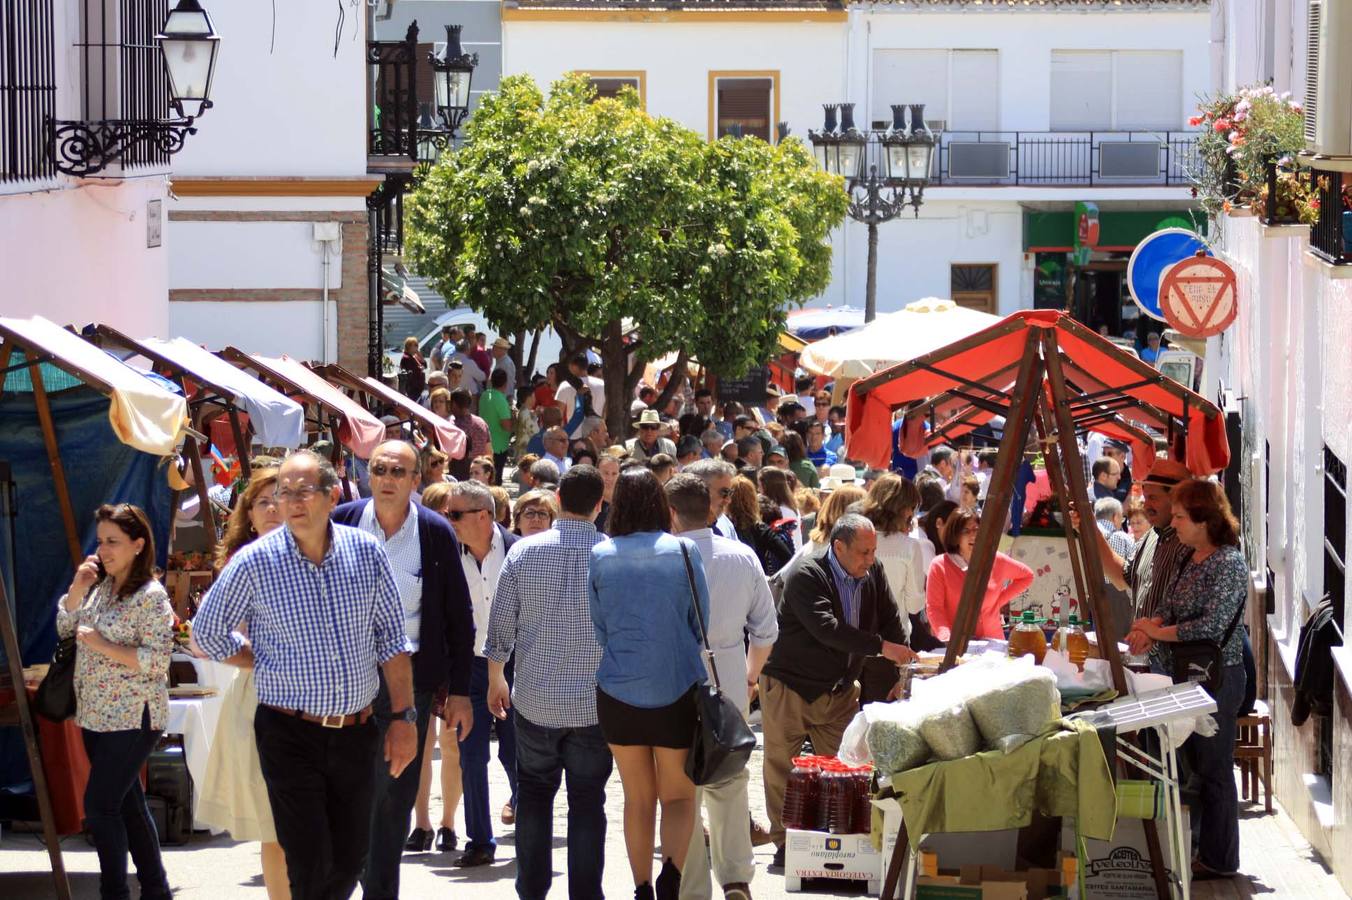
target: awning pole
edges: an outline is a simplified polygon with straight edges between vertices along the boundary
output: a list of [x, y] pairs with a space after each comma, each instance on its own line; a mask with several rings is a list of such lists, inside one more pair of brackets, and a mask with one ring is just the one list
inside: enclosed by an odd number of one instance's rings
[[61, 459], [48, 397], [40, 370], [40, 363], [30, 364], [30, 375], [34, 391], [35, 404], [51, 469], [73, 567], [78, 568], [83, 558], [82, 550], [65, 472]]

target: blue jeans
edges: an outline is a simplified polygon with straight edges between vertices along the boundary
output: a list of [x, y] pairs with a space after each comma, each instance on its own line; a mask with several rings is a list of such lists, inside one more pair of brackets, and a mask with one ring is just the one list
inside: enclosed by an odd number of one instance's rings
[[605, 789], [614, 761], [598, 725], [580, 728], [552, 728], [535, 725], [515, 711], [519, 789], [518, 823], [516, 829], [517, 866], [516, 889], [520, 900], [545, 900], [552, 882], [552, 841], [554, 800], [565, 772], [567, 776], [568, 822], [566, 845], [568, 849], [568, 883], [570, 900], [601, 900], [604, 854], [597, 850], [604, 846], [606, 830]]
[[127, 878], [129, 852], [135, 864], [143, 898], [147, 900], [169, 900], [171, 895], [161, 857], [157, 833], [146, 803], [140, 780], [140, 773], [162, 732], [149, 729], [148, 710], [141, 729], [106, 732], [82, 731], [83, 743], [91, 765], [84, 797], [85, 824], [94, 842], [100, 865], [100, 897], [104, 900], [124, 900], [130, 896]]
[[[371, 810], [369, 851], [361, 883], [365, 900], [395, 900], [399, 895], [400, 866], [410, 825], [410, 818], [419, 785], [422, 760], [435, 692], [430, 690], [415, 693], [417, 748], [415, 756], [398, 778], [391, 778], [383, 751], [377, 754], [375, 761], [374, 794]], [[382, 675], [374, 708], [379, 745], [383, 748], [392, 713], [388, 688]]]
[[1215, 698], [1218, 708], [1214, 716], [1220, 730], [1212, 737], [1204, 738], [1194, 733], [1185, 744], [1192, 755], [1193, 777], [1199, 788], [1197, 818], [1193, 824], [1198, 858], [1204, 865], [1217, 872], [1232, 873], [1239, 870], [1238, 798], [1234, 775], [1234, 753], [1237, 713], [1246, 690], [1246, 674], [1243, 665], [1231, 665], [1224, 668], [1223, 683]]
[[[488, 782], [488, 765], [491, 757], [490, 736], [493, 720], [487, 705], [488, 670], [486, 658], [475, 656], [472, 667], [470, 693], [473, 716], [473, 724], [469, 735], [460, 743], [460, 762], [462, 770], [463, 801], [467, 836], [466, 851], [478, 849], [495, 850], [496, 844], [493, 834]], [[507, 775], [511, 789], [510, 803], [515, 809], [517, 797], [516, 736], [512, 718], [497, 722], [498, 744], [498, 758]], [[513, 683], [511, 663], [505, 671], [508, 683]]]

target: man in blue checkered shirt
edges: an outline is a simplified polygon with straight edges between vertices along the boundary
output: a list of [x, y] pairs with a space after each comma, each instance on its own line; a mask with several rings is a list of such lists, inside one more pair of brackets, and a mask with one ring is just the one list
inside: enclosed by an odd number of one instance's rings
[[414, 757], [416, 748], [412, 669], [399, 591], [385, 552], [373, 536], [354, 528], [330, 524], [329, 517], [340, 496], [334, 467], [313, 451], [292, 453], [280, 468], [275, 495], [287, 525], [247, 545], [227, 565], [205, 598], [193, 624], [194, 639], [210, 658], [221, 660], [243, 654], [252, 660], [259, 701], [253, 725], [279, 842], [285, 854], [292, 893], [296, 900], [350, 897], [367, 857], [379, 738], [371, 707], [378, 690], [377, 667], [383, 673], [395, 713], [383, 746], [391, 775], [397, 777]]
[[[599, 727], [595, 700], [597, 671], [602, 655], [590, 614], [588, 583], [592, 547], [603, 538], [592, 523], [600, 510], [604, 484], [597, 468], [579, 463], [562, 475], [559, 487], [561, 514], [551, 530], [518, 541], [506, 555], [491, 609], [485, 651], [489, 669], [488, 707], [497, 718], [505, 719], [512, 706], [516, 732], [517, 798], [517, 893], [520, 900], [544, 900], [550, 888], [554, 799], [564, 773], [568, 782], [568, 881], [570, 898], [601, 898], [606, 825], [605, 786], [612, 770], [612, 756]], [[510, 688], [505, 675], [505, 665], [515, 652], [515, 681]]]

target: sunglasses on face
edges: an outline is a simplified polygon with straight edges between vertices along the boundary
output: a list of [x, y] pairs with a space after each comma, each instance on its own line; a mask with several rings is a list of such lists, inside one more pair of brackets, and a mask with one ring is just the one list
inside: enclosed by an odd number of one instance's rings
[[721, 488], [718, 492], [719, 495], [724, 498], [729, 498], [733, 495], [734, 491], [732, 488]]
[[449, 519], [453, 522], [459, 522], [464, 516], [480, 512], [487, 512], [487, 510], [479, 509], [473, 509], [469, 510], [448, 510], [446, 514]]
[[396, 479], [404, 478], [409, 473], [409, 469], [403, 466], [388, 466], [378, 463], [370, 467], [370, 474], [377, 477], [386, 477], [387, 475]]

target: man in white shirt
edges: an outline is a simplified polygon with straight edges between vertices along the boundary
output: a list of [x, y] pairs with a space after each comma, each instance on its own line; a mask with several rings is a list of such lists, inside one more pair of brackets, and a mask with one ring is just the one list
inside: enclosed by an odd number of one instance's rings
[[[603, 380], [587, 374], [589, 361], [585, 353], [579, 353], [569, 360], [568, 365], [569, 371], [575, 379], [587, 385], [591, 394], [591, 407], [601, 419], [605, 419], [606, 406], [605, 385]], [[572, 421], [577, 400], [578, 390], [568, 379], [560, 378], [560, 382], [554, 398], [561, 409], [564, 423]], [[571, 437], [581, 436], [575, 433]]]
[[726, 513], [732, 494], [734, 480], [737, 474], [736, 468], [730, 463], [720, 458], [698, 460], [683, 470], [700, 478], [706, 485], [710, 498], [712, 529], [718, 535], [731, 540], [738, 540], [735, 527]]
[[[665, 487], [672, 513], [673, 531], [693, 541], [700, 552], [711, 599], [707, 632], [719, 684], [745, 717], [761, 670], [778, 635], [777, 613], [757, 556], [747, 545], [715, 535], [710, 526], [715, 518], [707, 485], [699, 476], [683, 473], [674, 476]], [[715, 876], [726, 896], [750, 895], [749, 883], [755, 872], [748, 794], [749, 772], [745, 769], [730, 779], [696, 788], [696, 810], [705, 805], [709, 813], [709, 853]], [[712, 894], [703, 830], [694, 827], [682, 876], [680, 896], [683, 900], [709, 900]], [[749, 638], [750, 650], [745, 649], [744, 634]]]
[[555, 426], [546, 430], [542, 438], [542, 443], [545, 451], [541, 456], [541, 460], [552, 462], [557, 468], [561, 476], [571, 466], [571, 459], [568, 452], [569, 435], [562, 426]]
[[[454, 863], [461, 868], [492, 864], [496, 849], [491, 819], [488, 778], [492, 717], [488, 705], [488, 663], [484, 649], [493, 598], [506, 553], [517, 538], [496, 524], [494, 499], [487, 487], [477, 481], [462, 481], [453, 485], [447, 513], [461, 543], [461, 563], [469, 589], [475, 628], [475, 653], [469, 689], [474, 721], [468, 737], [461, 740], [460, 755], [467, 840], [464, 852]], [[498, 758], [507, 774], [513, 795], [502, 811], [503, 825], [515, 822], [516, 786], [515, 730], [511, 720], [497, 722]], [[506, 671], [509, 684], [513, 679], [510, 665]]]
[[509, 399], [515, 396], [517, 378], [516, 365], [509, 355], [511, 344], [505, 337], [498, 337], [491, 346], [491, 353], [493, 360], [493, 371], [502, 370], [507, 372], [507, 383], [503, 391]]

